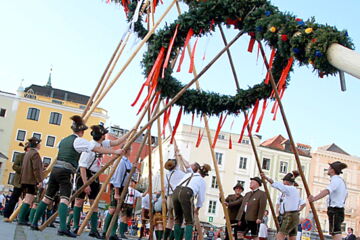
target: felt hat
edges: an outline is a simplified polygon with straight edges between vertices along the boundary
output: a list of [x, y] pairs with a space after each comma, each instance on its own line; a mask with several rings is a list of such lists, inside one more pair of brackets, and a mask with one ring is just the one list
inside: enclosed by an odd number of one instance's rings
[[339, 161], [336, 161], [332, 163], [329, 163], [330, 167], [334, 169], [337, 174], [339, 174], [343, 173], [342, 170], [348, 167], [347, 166], [346, 164]]
[[165, 164], [164, 168], [170, 171], [171, 170], [172, 170], [176, 167], [177, 163], [176, 159], [168, 159]]
[[199, 170], [200, 174], [205, 175], [203, 176], [207, 176], [209, 175], [208, 172], [211, 171], [211, 166], [208, 164], [203, 164], [205, 165], [201, 166]]
[[83, 121], [82, 117], [78, 116], [79, 115], [75, 115], [70, 118], [73, 122], [71, 126], [71, 128], [74, 132], [78, 132], [87, 130], [88, 128]]
[[237, 187], [238, 188], [242, 189], [243, 192], [244, 190], [243, 186], [239, 181], [233, 188], [234, 191]]
[[250, 178], [250, 180], [254, 180], [254, 181], [258, 182], [259, 186], [262, 186], [262, 182], [260, 178], [258, 177], [252, 177], [254, 178]]

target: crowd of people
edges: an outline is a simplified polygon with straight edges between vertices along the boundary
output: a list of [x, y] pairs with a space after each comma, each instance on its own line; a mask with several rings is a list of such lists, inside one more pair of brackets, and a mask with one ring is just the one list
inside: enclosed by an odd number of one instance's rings
[[[71, 118], [73, 122], [71, 126], [73, 133], [60, 141], [57, 158], [49, 177], [45, 176], [47, 165], [42, 162], [40, 154], [41, 140], [32, 136], [24, 146], [24, 153], [18, 155], [12, 167], [16, 174], [13, 182], [14, 188], [10, 197], [0, 195], [0, 207], [7, 222], [17, 205], [19, 205], [18, 224], [28, 226], [33, 230], [39, 230], [39, 223], [43, 224], [54, 212], [58, 211], [60, 222], [57, 234], [75, 238], [78, 234], [84, 202], [88, 201], [93, 211], [90, 220], [90, 236], [99, 239], [104, 239], [113, 218], [117, 216], [116, 207], [120, 207], [119, 219], [115, 219], [110, 231], [110, 240], [127, 239], [125, 233], [129, 232], [128, 223], [132, 221], [137, 200], [141, 199], [141, 216], [140, 239], [149, 232], [147, 226], [153, 226], [150, 232], [154, 231], [156, 239], [183, 239], [187, 240], [196, 239], [203, 230], [198, 220], [199, 212], [204, 203], [206, 190], [205, 178], [212, 169], [209, 164], [188, 163], [176, 148], [174, 158], [168, 159], [163, 167], [168, 171], [164, 177], [165, 198], [163, 201], [161, 194], [148, 192], [140, 193], [136, 188], [138, 181], [138, 175], [130, 175], [131, 169], [139, 167], [137, 163], [131, 163], [129, 159], [131, 148], [114, 150], [113, 147], [123, 145], [126, 139], [126, 135], [113, 141], [104, 139], [108, 131], [103, 125], [91, 125], [92, 140], [88, 141], [83, 138], [85, 132], [88, 128], [81, 117], [76, 115]], [[250, 179], [250, 190], [243, 195], [244, 188], [239, 182], [233, 187], [234, 193], [227, 196], [223, 204], [227, 206], [232, 232], [230, 233], [225, 229], [224, 238], [229, 240], [229, 233], [236, 239], [243, 239], [248, 236], [256, 240], [268, 239], [268, 225], [267, 194], [260, 189], [265, 180], [280, 192], [276, 205], [277, 219], [280, 227], [275, 238], [279, 240], [287, 239], [292, 240], [299, 239], [300, 224], [299, 213], [307, 203], [300, 198], [300, 193], [295, 180], [299, 173], [294, 171], [285, 175], [282, 181], [275, 181], [263, 173]], [[344, 220], [344, 209], [347, 193], [346, 184], [340, 175], [347, 166], [339, 161], [330, 164], [328, 171], [331, 181], [328, 187], [315, 196], [310, 195], [307, 200], [311, 203], [329, 195], [328, 214], [330, 226], [329, 233], [336, 239], [341, 239], [341, 225]], [[99, 231], [99, 210], [95, 200], [101, 187], [98, 177], [88, 185], [90, 179], [102, 168], [102, 154], [123, 155], [110, 181], [111, 199], [107, 213], [104, 217], [103, 229]], [[215, 240], [215, 233], [211, 229], [205, 234], [208, 240]], [[166, 226], [162, 225], [164, 217], [162, 214], [164, 201], [166, 205]], [[72, 202], [70, 202], [71, 195], [76, 192], [80, 192]], [[346, 239], [353, 239], [352, 228]], [[130, 232], [137, 230], [137, 224], [129, 224], [133, 226]], [[121, 195], [125, 191], [125, 199], [121, 203]], [[150, 213], [150, 202], [154, 208]], [[20, 197], [22, 197], [22, 204], [18, 204]], [[126, 182], [130, 182], [128, 188]]]

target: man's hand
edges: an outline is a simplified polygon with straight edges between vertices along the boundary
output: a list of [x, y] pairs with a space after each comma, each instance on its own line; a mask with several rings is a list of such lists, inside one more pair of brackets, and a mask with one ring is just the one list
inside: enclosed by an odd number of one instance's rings
[[89, 195], [91, 191], [91, 187], [89, 186], [87, 186], [84, 190], [84, 192], [88, 195]]
[[228, 205], [228, 202], [224, 202], [224, 205], [228, 207], [229, 203]]
[[259, 219], [257, 219], [256, 222], [258, 224], [260, 224], [262, 221]]
[[119, 155], [120, 155], [124, 154], [124, 150], [122, 149], [118, 149], [114, 151], [114, 154]]
[[261, 172], [260, 175], [261, 177], [267, 179], [267, 178], [264, 172]]
[[315, 201], [315, 200], [314, 196], [310, 195], [308, 196], [308, 200], [310, 203]]
[[120, 199], [120, 195], [117, 193], [115, 193], [114, 196], [115, 199], [118, 200]]

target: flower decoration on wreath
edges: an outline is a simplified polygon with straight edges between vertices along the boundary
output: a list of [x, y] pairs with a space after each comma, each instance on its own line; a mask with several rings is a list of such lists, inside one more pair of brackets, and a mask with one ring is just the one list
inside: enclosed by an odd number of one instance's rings
[[[211, 0], [193, 1], [185, 0], [184, 2], [189, 6], [189, 10], [181, 15], [171, 24], [166, 24], [164, 28], [152, 35], [148, 42], [148, 51], [143, 55], [142, 65], [146, 78], [156, 85], [156, 91], [164, 98], [172, 98], [185, 86], [171, 75], [173, 70], [168, 62], [176, 58], [178, 50], [184, 47], [191, 37], [201, 37], [215, 31], [216, 25], [224, 24], [235, 29], [249, 34], [250, 42], [248, 50], [252, 52], [252, 46], [256, 40], [263, 41], [273, 50], [274, 56], [271, 60], [273, 78], [278, 84], [282, 77], [284, 89], [291, 79], [288, 73], [292, 71], [293, 65], [289, 60], [295, 60], [300, 65], [310, 65], [319, 76], [335, 75], [339, 70], [330, 65], [326, 57], [326, 53], [329, 46], [334, 43], [353, 49], [353, 44], [346, 31], [338, 31], [336, 27], [316, 23], [314, 18], [303, 20], [289, 13], [282, 12], [268, 1], [262, 0]], [[241, 89], [233, 96], [212, 92], [189, 89], [175, 104], [183, 108], [184, 112], [199, 114], [218, 115], [222, 113], [235, 114], [250, 109], [257, 101], [271, 97], [271, 85], [266, 84], [266, 80], [247, 89]], [[132, 19], [137, 6], [137, 1], [129, 2], [125, 0], [111, 0], [123, 4], [127, 13], [128, 21]], [[144, 28], [143, 17], [139, 17], [133, 28], [141, 39], [149, 32]], [[155, 8], [158, 2], [154, 0]], [[283, 74], [287, 67], [287, 74]]]

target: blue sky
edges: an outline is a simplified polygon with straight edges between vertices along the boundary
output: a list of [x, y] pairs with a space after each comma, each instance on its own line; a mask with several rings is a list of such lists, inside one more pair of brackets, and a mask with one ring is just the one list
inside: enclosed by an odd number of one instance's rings
[[[119, 41], [126, 27], [125, 17], [121, 7], [98, 0], [64, 0], [60, 1], [48, 0], [38, 0], [28, 1], [0, 1], [0, 74], [1, 90], [15, 92], [22, 78], [24, 87], [33, 84], [46, 85], [49, 69], [53, 64], [53, 87], [64, 89], [90, 95], [95, 87], [111, 55]], [[360, 80], [346, 74], [347, 92], [341, 92], [338, 76], [320, 79], [314, 74], [311, 68], [303, 67], [296, 67], [289, 86], [283, 99], [288, 119], [295, 141], [311, 145], [315, 147], [335, 143], [351, 154], [360, 156], [360, 150], [358, 146], [359, 126], [359, 115], [358, 107], [360, 87]], [[340, 30], [347, 29], [356, 47], [360, 47], [360, 30], [356, 23], [360, 2], [356, 0], [348, 0], [345, 4], [337, 5], [326, 0], [309, 1], [311, 0], [295, 1], [276, 0], [271, 2], [283, 11], [291, 12], [304, 20], [315, 15], [317, 22], [337, 26]], [[100, 105], [109, 111], [110, 119], [109, 123], [117, 124], [125, 128], [131, 128], [136, 119], [137, 107], [131, 109], [130, 105], [144, 80], [140, 63], [145, 47], [134, 60]], [[251, 54], [246, 52], [249, 39], [244, 36], [231, 49], [242, 87], [250, 86], [261, 81], [265, 73], [264, 67], [260, 60], [256, 62], [256, 53]], [[227, 59], [225, 55], [199, 80], [203, 89], [229, 94], [235, 94], [235, 87]], [[218, 30], [208, 39], [200, 39], [197, 50], [196, 65], [198, 72], [223, 46]], [[279, 134], [288, 137], [279, 114], [276, 121], [272, 121], [272, 116], [267, 112], [260, 134], [266, 139]], [[137, 39], [132, 39], [119, 64], [124, 63], [134, 48], [130, 48]], [[184, 82], [191, 80], [193, 76], [184, 71], [175, 75]], [[236, 118], [232, 132], [239, 133], [242, 125], [242, 118]], [[174, 9], [165, 20], [170, 23], [178, 16]], [[226, 33], [229, 40], [238, 32], [229, 28]], [[201, 60], [207, 41], [209, 41], [205, 63]], [[231, 119], [225, 123], [223, 130], [230, 130]], [[218, 120], [214, 116], [210, 122], [214, 129]], [[182, 123], [190, 123], [190, 116], [182, 118]], [[159, 6], [157, 14], [164, 10], [166, 6]], [[183, 69], [188, 68], [188, 62], [184, 61]], [[200, 125], [198, 119], [195, 124]], [[170, 1], [165, 0], [165, 5]]]

